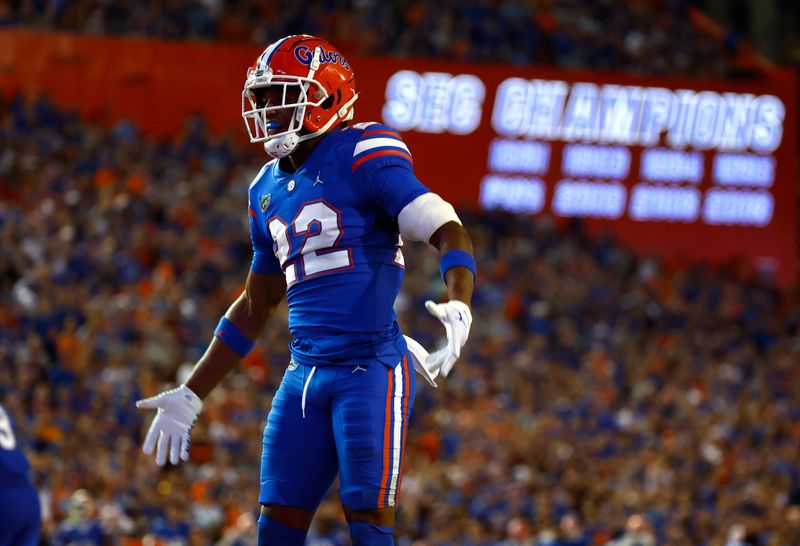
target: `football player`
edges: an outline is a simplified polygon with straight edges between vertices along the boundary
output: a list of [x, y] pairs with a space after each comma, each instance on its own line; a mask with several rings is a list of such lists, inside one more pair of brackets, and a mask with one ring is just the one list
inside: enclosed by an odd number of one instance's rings
[[[242, 96], [242, 113], [251, 141], [261, 143], [272, 160], [261, 169], [249, 188], [249, 220], [254, 255], [244, 291], [220, 320], [210, 345], [182, 386], [138, 403], [138, 407], [159, 409], [142, 446], [147, 455], [155, 451], [157, 464], [188, 459], [189, 433], [206, 396], [251, 349], [283, 297], [288, 299], [291, 358], [268, 415], [263, 441], [258, 536], [260, 546], [302, 546], [313, 514], [338, 473], [340, 495], [354, 546], [392, 546], [395, 511], [401, 482], [407, 426], [417, 384], [412, 365], [432, 383], [437, 374], [447, 375], [466, 341], [472, 321], [470, 306], [476, 271], [471, 242], [452, 206], [415, 178], [410, 151], [396, 130], [378, 123], [350, 124], [358, 97], [352, 66], [330, 43], [310, 35], [287, 36], [268, 46], [248, 70]], [[447, 346], [431, 354], [400, 332], [393, 308], [404, 273], [401, 238], [428, 242], [439, 250], [441, 271], [449, 297], [445, 303], [426, 302], [427, 309], [444, 324]]]
[[29, 478], [30, 470], [28, 462], [17, 443], [15, 432], [7, 411], [0, 404], [0, 546], [38, 546], [41, 523], [40, 505], [37, 493]]

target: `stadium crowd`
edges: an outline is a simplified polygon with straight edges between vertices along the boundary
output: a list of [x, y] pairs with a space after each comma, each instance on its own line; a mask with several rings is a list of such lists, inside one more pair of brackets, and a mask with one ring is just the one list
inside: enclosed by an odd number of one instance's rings
[[186, 0], [130, 2], [119, 0], [86, 0], [78, 2], [49, 2], [0, 0], [0, 26], [16, 25], [91, 33], [135, 35], [173, 39], [194, 39], [265, 44], [287, 34], [308, 33], [327, 37], [346, 53], [381, 54], [524, 64], [533, 62], [573, 68], [610, 69], [652, 74], [686, 74], [712, 78], [741, 72], [736, 62], [743, 39], [731, 28], [715, 34], [692, 23], [689, 16], [689, 0], [559, 0], [462, 0], [381, 2], [373, 0], [254, 1]]
[[[716, 271], [700, 266], [670, 269], [652, 258], [637, 258], [607, 235], [590, 240], [577, 222], [559, 230], [551, 220], [464, 210], [461, 216], [473, 236], [480, 273], [474, 301], [475, 327], [463, 358], [436, 391], [420, 381], [410, 432], [396, 537], [403, 546], [681, 546], [795, 546], [800, 543], [800, 371], [800, 303], [797, 295], [737, 274], [738, 269]], [[86, 124], [72, 113], [59, 111], [44, 97], [30, 102], [19, 96], [0, 102], [0, 401], [13, 415], [34, 470], [43, 505], [44, 533], [49, 543], [127, 546], [198, 545], [243, 546], [254, 544], [261, 434], [266, 412], [288, 358], [285, 309], [273, 319], [256, 349], [207, 401], [193, 436], [190, 462], [162, 470], [139, 451], [149, 414], [136, 412], [133, 402], [179, 380], [205, 348], [215, 320], [241, 288], [250, 258], [245, 207], [247, 184], [264, 158], [208, 134], [200, 118], [189, 118], [175, 143], [145, 139], [126, 121], [108, 130]], [[407, 244], [407, 277], [396, 307], [404, 329], [429, 348], [439, 342], [440, 325], [424, 311], [423, 301], [443, 294], [434, 251]], [[333, 491], [318, 513], [309, 545], [346, 546], [346, 528]]]

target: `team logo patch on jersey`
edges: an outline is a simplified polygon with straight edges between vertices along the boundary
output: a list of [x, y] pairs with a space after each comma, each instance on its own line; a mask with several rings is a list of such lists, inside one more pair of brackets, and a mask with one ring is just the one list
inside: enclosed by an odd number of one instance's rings
[[262, 212], [266, 212], [267, 208], [268, 208], [271, 201], [271, 194], [265, 194], [267, 195], [262, 195], [260, 199], [260, 209], [261, 207]]
[[290, 359], [290, 362], [288, 366], [288, 371], [292, 371], [298, 368], [299, 364], [295, 361], [292, 359]]
[[296, 184], [294, 179], [290, 180], [287, 186], [288, 191], [290, 192], [294, 190]]

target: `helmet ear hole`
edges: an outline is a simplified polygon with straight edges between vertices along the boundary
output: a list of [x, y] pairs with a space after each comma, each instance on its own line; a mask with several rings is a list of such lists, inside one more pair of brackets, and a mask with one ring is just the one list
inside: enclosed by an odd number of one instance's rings
[[342, 93], [341, 89], [337, 89], [335, 96], [333, 95], [330, 96], [321, 103], [320, 107], [325, 110], [329, 110], [335, 103], [337, 104], [341, 103], [342, 97]]
[[[321, 103], [320, 107], [325, 110], [327, 110], [331, 108], [334, 103], [335, 97], [332, 95], [328, 97]], [[338, 94], [340, 95], [341, 93], [339, 90]]]

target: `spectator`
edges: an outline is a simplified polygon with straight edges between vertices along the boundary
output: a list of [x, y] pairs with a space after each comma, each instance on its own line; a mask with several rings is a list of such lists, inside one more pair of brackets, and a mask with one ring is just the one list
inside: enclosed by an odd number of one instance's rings
[[70, 498], [67, 518], [59, 526], [54, 541], [57, 545], [69, 546], [75, 544], [98, 546], [104, 546], [111, 544], [110, 537], [102, 527], [97, 512], [96, 506], [92, 497], [89, 492], [83, 489], [79, 489], [72, 494]]
[[610, 542], [608, 546], [655, 546], [656, 543], [655, 538], [648, 528], [646, 520], [640, 514], [634, 514], [629, 517], [626, 524], [624, 533], [618, 538]]
[[393, 2], [355, 2], [321, 0], [294, 2], [285, 0], [221, 2], [217, 1], [167, 3], [151, 1], [132, 3], [94, 0], [83, 2], [13, 2], [0, 12], [0, 24], [92, 33], [134, 35], [173, 39], [228, 41], [252, 41], [262, 46], [283, 35], [305, 33], [323, 36], [342, 46], [344, 53], [378, 54], [405, 57], [409, 56], [520, 64], [541, 63], [565, 67], [623, 70], [651, 74], [679, 73], [705, 77], [741, 74], [736, 62], [741, 43], [733, 32], [723, 32], [718, 38], [693, 25], [686, 0], [666, 2], [627, 2], [623, 0], [592, 1], [588, 0], [546, 2], [451, 0], [433, 3], [416, 0]]

